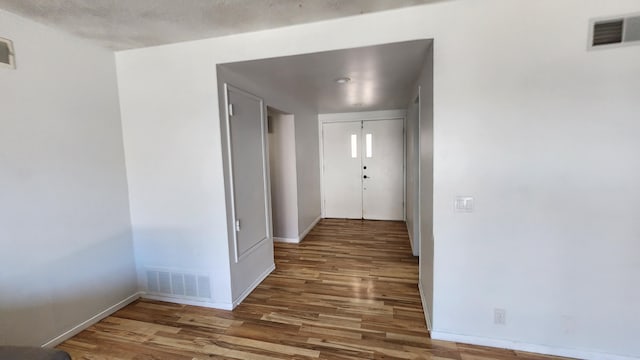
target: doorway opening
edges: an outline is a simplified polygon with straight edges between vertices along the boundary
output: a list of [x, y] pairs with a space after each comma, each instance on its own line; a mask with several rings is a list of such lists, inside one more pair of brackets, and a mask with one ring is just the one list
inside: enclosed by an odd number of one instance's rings
[[[270, 207], [268, 215], [272, 215], [273, 240], [300, 243], [323, 217], [405, 220], [414, 256], [419, 254], [419, 280], [426, 319], [429, 323], [433, 301], [433, 266], [434, 262], [433, 215], [433, 39], [421, 39], [402, 42], [245, 61], [217, 65], [219, 86], [230, 83], [260, 97], [268, 106], [264, 107], [268, 149]], [[340, 142], [348, 158], [355, 147], [357, 165], [353, 168], [355, 189], [344, 194], [361, 193], [356, 216], [334, 215], [324, 212], [323, 154], [326, 149], [334, 150], [338, 147], [322, 146], [323, 117], [344, 117], [333, 122], [356, 122], [353, 132]], [[241, 299], [274, 269], [274, 253], [271, 241], [231, 266], [233, 298]], [[366, 159], [368, 149], [374, 159], [379, 154], [395, 153], [392, 163], [400, 168], [392, 172], [374, 173], [382, 168]], [[395, 192], [387, 189], [371, 191], [375, 180], [395, 181], [400, 178], [398, 195], [391, 200], [382, 198]], [[376, 149], [388, 132], [400, 132], [398, 151]], [[398, 128], [366, 131], [365, 126], [397, 118]], [[373, 213], [388, 206], [392, 203], [399, 204], [390, 207], [401, 210], [392, 216]], [[374, 194], [373, 201], [367, 201], [365, 191]], [[335, 183], [348, 182], [347, 177], [337, 178]], [[229, 219], [229, 230], [233, 233], [235, 224]], [[219, 96], [219, 103], [226, 101]], [[237, 187], [236, 192], [246, 191]]]
[[322, 122], [322, 171], [324, 217], [331, 218], [365, 219], [370, 220], [404, 220], [404, 116], [395, 118], [370, 120]]
[[296, 148], [294, 115], [269, 106], [267, 106], [267, 124], [270, 174], [271, 205], [274, 240], [284, 242], [298, 242], [298, 222]]

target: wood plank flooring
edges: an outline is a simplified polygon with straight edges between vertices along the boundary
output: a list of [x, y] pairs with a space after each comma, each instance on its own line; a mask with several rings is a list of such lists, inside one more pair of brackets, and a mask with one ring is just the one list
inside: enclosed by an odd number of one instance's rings
[[276, 269], [234, 312], [146, 300], [137, 301], [60, 345], [76, 359], [245, 359], [252, 360], [275, 359], [396, 359], [477, 360], [500, 359], [542, 360], [554, 358], [526, 353], [431, 340], [426, 329], [417, 286], [418, 260], [412, 256], [405, 226], [402, 222], [324, 219], [318, 224], [301, 244], [275, 243]]

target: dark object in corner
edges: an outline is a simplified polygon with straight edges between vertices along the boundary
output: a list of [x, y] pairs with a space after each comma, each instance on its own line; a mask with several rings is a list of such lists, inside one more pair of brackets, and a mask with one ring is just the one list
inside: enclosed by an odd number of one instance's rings
[[72, 360], [69, 354], [62, 350], [34, 347], [10, 346], [0, 346], [0, 360]]

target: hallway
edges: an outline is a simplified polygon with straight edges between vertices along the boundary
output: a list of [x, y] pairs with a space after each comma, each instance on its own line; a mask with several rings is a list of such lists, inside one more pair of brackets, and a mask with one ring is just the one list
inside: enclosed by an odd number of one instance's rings
[[405, 225], [401, 222], [323, 219], [300, 244], [275, 243], [276, 269], [234, 312], [144, 300], [137, 301], [61, 345], [60, 348], [70, 352], [74, 359], [287, 359], [452, 359], [461, 360], [512, 359], [544, 359], [537, 355], [430, 340], [426, 328], [417, 286], [418, 272], [418, 259], [412, 256]]

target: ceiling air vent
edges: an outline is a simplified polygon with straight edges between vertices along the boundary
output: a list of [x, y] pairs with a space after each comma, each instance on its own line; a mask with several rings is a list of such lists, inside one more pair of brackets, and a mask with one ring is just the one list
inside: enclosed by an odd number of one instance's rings
[[0, 38], [0, 67], [9, 68], [15, 68], [15, 62], [13, 44], [11, 40]]
[[598, 47], [608, 45], [623, 45], [640, 44], [640, 16], [630, 16], [626, 17], [621, 17], [604, 19], [592, 21], [590, 47]]

